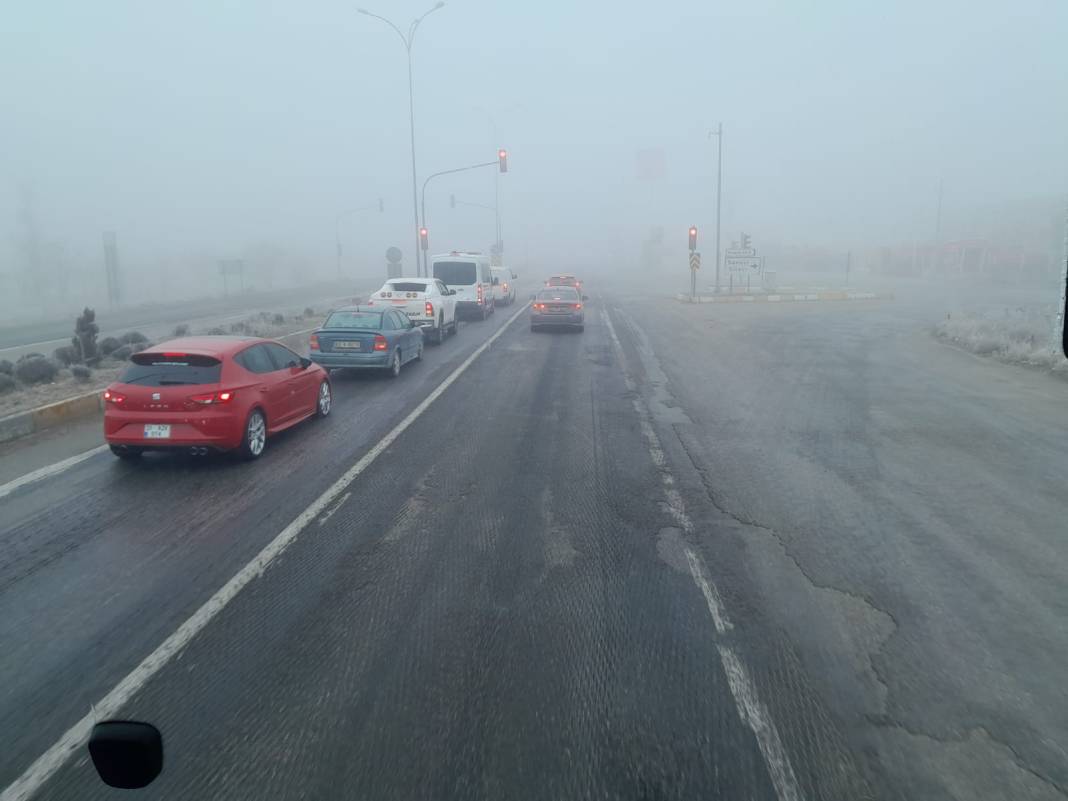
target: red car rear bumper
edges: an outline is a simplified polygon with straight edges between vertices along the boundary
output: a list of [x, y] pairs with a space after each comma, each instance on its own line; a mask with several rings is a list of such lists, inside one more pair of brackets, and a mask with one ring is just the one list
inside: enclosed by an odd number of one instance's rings
[[[243, 433], [243, 417], [232, 412], [209, 412], [181, 414], [165, 414], [106, 409], [104, 423], [105, 440], [108, 444], [158, 448], [183, 447], [208, 447], [223, 450], [233, 449], [241, 444]], [[170, 425], [169, 437], [159, 438], [145, 436], [145, 425]]]

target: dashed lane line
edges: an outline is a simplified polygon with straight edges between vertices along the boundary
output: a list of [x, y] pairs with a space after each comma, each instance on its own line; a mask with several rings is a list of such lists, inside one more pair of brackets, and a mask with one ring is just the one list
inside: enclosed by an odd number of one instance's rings
[[[760, 698], [757, 686], [734, 648], [727, 642], [716, 640], [715, 646], [740, 718], [753, 732], [779, 801], [802, 801], [803, 795], [788, 755], [769, 711]], [[640, 428], [653, 462], [661, 474], [666, 504], [669, 512], [686, 533], [693, 533], [693, 521], [686, 512], [682, 496], [675, 487], [676, 483], [667, 466], [663, 448], [652, 424], [652, 416], [626, 366], [626, 357], [608, 312], [602, 308], [601, 313], [619, 359], [625, 384], [632, 394], [634, 407], [639, 416]], [[704, 598], [717, 634], [721, 638], [734, 628], [715, 584], [711, 579], [699, 555], [686, 545], [685, 554], [694, 583]]]

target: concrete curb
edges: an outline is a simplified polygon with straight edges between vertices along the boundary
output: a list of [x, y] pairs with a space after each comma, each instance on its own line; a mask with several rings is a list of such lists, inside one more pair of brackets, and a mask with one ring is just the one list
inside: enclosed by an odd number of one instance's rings
[[[830, 291], [784, 294], [762, 294], [698, 296], [696, 302], [700, 304], [713, 303], [755, 303], [838, 301], [893, 299], [893, 294], [884, 293]], [[689, 303], [694, 302], [689, 295], [680, 293], [674, 297], [677, 301]]]
[[4, 442], [41, 431], [74, 420], [100, 413], [102, 409], [102, 388], [91, 392], [0, 418], [0, 442]]
[[[102, 392], [106, 388], [102, 386], [90, 392], [0, 418], [0, 443], [13, 440], [73, 421], [101, 414], [103, 410]], [[278, 337], [278, 341], [285, 342], [296, 337], [305, 336], [316, 328], [310, 328]]]

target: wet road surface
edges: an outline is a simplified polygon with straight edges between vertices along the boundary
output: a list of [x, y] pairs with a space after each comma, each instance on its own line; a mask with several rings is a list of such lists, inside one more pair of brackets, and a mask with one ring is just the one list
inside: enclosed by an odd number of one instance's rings
[[[286, 432], [257, 463], [151, 455], [131, 466], [103, 454], [0, 499], [0, 726], [15, 733], [0, 757], [0, 788], [26, 776], [32, 764], [310, 507], [293, 541], [130, 693], [121, 715], [156, 722], [168, 743], [165, 770], [144, 798], [899, 798], [1057, 798], [1066, 781], [1064, 693], [1057, 678], [1065, 653], [1063, 485], [1066, 433], [1056, 379], [981, 362], [914, 334], [887, 304], [815, 314], [806, 309], [699, 309], [606, 296], [589, 304], [585, 333], [531, 333], [511, 309], [463, 329], [396, 379], [336, 375], [333, 415]], [[133, 797], [101, 786], [81, 751], [28, 784], [40, 798]], [[315, 502], [362, 459], [367, 466], [320, 507]], [[435, 389], [466, 363], [465, 372], [437, 396]]]

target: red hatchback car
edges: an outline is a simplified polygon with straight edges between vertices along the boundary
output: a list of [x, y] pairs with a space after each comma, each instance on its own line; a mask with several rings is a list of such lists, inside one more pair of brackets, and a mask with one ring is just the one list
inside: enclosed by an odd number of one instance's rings
[[263, 453], [268, 437], [311, 416], [325, 417], [330, 411], [333, 397], [327, 371], [274, 340], [247, 337], [205, 336], [171, 340], [134, 355], [122, 376], [105, 390], [104, 436], [114, 454], [125, 459], [139, 456], [146, 450], [184, 450], [194, 453], [237, 450], [245, 459], [255, 459]]

